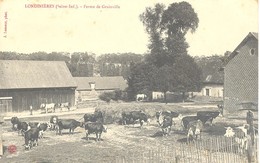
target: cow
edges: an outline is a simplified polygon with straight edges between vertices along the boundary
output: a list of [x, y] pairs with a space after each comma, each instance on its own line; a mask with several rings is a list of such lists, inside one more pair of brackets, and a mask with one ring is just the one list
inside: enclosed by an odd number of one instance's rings
[[58, 122], [58, 116], [51, 116], [50, 120], [49, 129], [54, 131], [55, 129], [56, 131], [56, 127]]
[[44, 109], [46, 114], [47, 113], [50, 112], [48, 111], [55, 112], [56, 104], [55, 103], [45, 104], [47, 103], [43, 103], [40, 105], [40, 109]]
[[213, 119], [214, 119], [219, 116], [220, 112], [218, 111], [198, 111], [197, 114], [198, 119], [200, 119], [204, 125], [208, 120], [210, 122], [210, 126], [212, 126], [212, 123]]
[[84, 118], [84, 122], [99, 122], [103, 123], [104, 119], [103, 121], [103, 115], [101, 111], [95, 111], [94, 114], [90, 114], [90, 113], [85, 114], [83, 118]]
[[147, 124], [149, 124], [149, 120], [150, 121], [147, 115], [141, 111], [132, 111], [130, 112], [123, 112], [122, 115], [122, 119], [123, 125], [129, 124], [133, 124], [137, 121], [139, 121], [140, 125], [141, 128], [143, 124], [145, 122], [147, 122]]
[[87, 122], [89, 123], [85, 123], [86, 137], [87, 140], [89, 140], [89, 139], [88, 135], [92, 133], [95, 133], [96, 135], [96, 141], [100, 141], [102, 132], [107, 132], [107, 127], [102, 124], [103, 123], [97, 122]]
[[[15, 130], [15, 128], [17, 129], [17, 126], [19, 122], [20, 122], [18, 117], [12, 117], [11, 120], [12, 125], [12, 129]], [[16, 127], [15, 127], [15, 126], [16, 126]]]
[[163, 136], [166, 136], [170, 134], [172, 125], [173, 124], [172, 117], [170, 116], [164, 116], [163, 119], [163, 121], [160, 125], [161, 128], [163, 133]]
[[60, 108], [60, 111], [62, 111], [62, 108], [67, 108], [69, 112], [70, 110], [71, 104], [68, 102], [64, 102], [66, 103], [58, 103], [56, 104], [56, 108]]
[[182, 122], [183, 130], [187, 130], [188, 128], [188, 124], [191, 122], [199, 120], [198, 119], [198, 117], [196, 116], [187, 116], [182, 118]]
[[58, 131], [61, 136], [62, 134], [62, 130], [65, 129], [69, 129], [69, 134], [73, 134], [74, 133], [74, 129], [80, 126], [82, 127], [83, 125], [81, 122], [77, 121], [74, 119], [62, 119], [58, 120], [57, 126], [58, 126], [56, 130], [56, 134], [58, 134]]
[[25, 142], [25, 150], [27, 149], [31, 149], [32, 147], [32, 146], [36, 145], [34, 146], [38, 146], [39, 130], [38, 128], [33, 128], [29, 129], [28, 131], [26, 131], [24, 136]]
[[203, 122], [202, 124], [201, 120], [196, 120], [194, 121], [190, 121], [187, 126], [188, 131], [187, 134], [187, 143], [189, 143], [192, 138], [193, 141], [198, 140], [198, 138], [199, 136], [201, 140], [201, 134], [203, 126]]

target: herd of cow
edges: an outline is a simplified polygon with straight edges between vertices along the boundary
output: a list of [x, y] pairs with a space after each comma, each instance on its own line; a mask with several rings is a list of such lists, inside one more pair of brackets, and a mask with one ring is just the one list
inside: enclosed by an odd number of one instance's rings
[[96, 133], [96, 140], [99, 141], [101, 137], [101, 133], [106, 131], [107, 129], [105, 125], [103, 125], [103, 117], [101, 112], [95, 111], [94, 114], [85, 114], [83, 118], [84, 118], [84, 122], [80, 122], [74, 119], [60, 119], [56, 116], [51, 116], [50, 120], [51, 121], [46, 123], [32, 122], [26, 122], [22, 121], [17, 117], [12, 117], [11, 120], [12, 125], [12, 129], [18, 131], [18, 135], [23, 135], [25, 140], [25, 149], [30, 149], [34, 146], [38, 146], [38, 139], [43, 138], [43, 133], [48, 129], [52, 131], [56, 131], [56, 134], [62, 135], [62, 130], [65, 129], [69, 129], [69, 134], [73, 134], [76, 127], [84, 127], [86, 131], [86, 137], [88, 140], [88, 135], [92, 133]]
[[[52, 131], [56, 131], [56, 134], [62, 135], [62, 130], [67, 129], [69, 130], [69, 134], [73, 134], [76, 127], [81, 127], [85, 128], [86, 134], [86, 138], [88, 141], [90, 133], [96, 134], [96, 141], [100, 141], [102, 132], [106, 132], [107, 128], [104, 124], [104, 119], [103, 115], [101, 111], [96, 111], [93, 113], [88, 113], [83, 116], [84, 120], [83, 122], [73, 119], [61, 119], [56, 116], [51, 116], [49, 123], [29, 122], [25, 122], [21, 121], [16, 117], [12, 117], [11, 121], [14, 130], [18, 130], [18, 135], [20, 134], [24, 135], [25, 143], [25, 149], [29, 149], [38, 144], [38, 139], [43, 137], [43, 132], [48, 129]], [[201, 137], [201, 133], [204, 125], [208, 122], [211, 126], [213, 119], [219, 116], [220, 112], [216, 111], [199, 111], [196, 115], [192, 116], [186, 116], [184, 117], [180, 114], [176, 112], [170, 111], [157, 111], [155, 115], [157, 122], [164, 136], [166, 136], [170, 134], [172, 128], [176, 123], [179, 119], [183, 128], [187, 135], [187, 142], [194, 141]], [[131, 124], [140, 123], [141, 129], [145, 121], [149, 126], [150, 120], [149, 116], [142, 111], [131, 111], [127, 112], [122, 112], [122, 117], [121, 121], [122, 125], [129, 125]]]

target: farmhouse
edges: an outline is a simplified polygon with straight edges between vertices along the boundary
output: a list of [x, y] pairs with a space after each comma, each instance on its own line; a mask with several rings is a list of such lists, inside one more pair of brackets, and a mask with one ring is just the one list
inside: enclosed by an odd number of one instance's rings
[[243, 103], [252, 103], [256, 108], [258, 101], [258, 34], [250, 32], [235, 49], [229, 56], [226, 64], [224, 70], [224, 112], [228, 113], [235, 112], [240, 109], [243, 109]]
[[211, 74], [204, 77], [204, 81], [202, 83], [202, 88], [200, 94], [203, 96], [216, 97], [223, 98], [223, 94], [224, 90], [223, 88], [224, 82], [224, 74], [221, 72], [216, 71]]
[[77, 86], [75, 81], [66, 65], [66, 63], [62, 61], [32, 61], [4, 60], [0, 60], [0, 107], [1, 111], [6, 112], [13, 112], [11, 111], [19, 112], [29, 110], [30, 106], [34, 109], [39, 109], [41, 103], [51, 103], [70, 102], [73, 107], [75, 100], [75, 90]]
[[127, 83], [122, 76], [112, 76], [110, 77], [75, 77], [75, 81], [77, 82], [76, 96], [76, 100], [81, 101], [98, 100], [98, 96], [102, 93], [105, 92], [109, 92], [117, 90], [125, 90], [127, 86]]

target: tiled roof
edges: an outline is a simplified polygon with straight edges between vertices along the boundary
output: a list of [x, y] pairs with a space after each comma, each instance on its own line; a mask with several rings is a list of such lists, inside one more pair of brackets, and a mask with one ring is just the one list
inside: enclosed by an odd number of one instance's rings
[[109, 90], [118, 89], [123, 90], [127, 87], [127, 83], [122, 76], [114, 76], [110, 77], [74, 77], [78, 85], [77, 90], [91, 90], [89, 82], [90, 83], [95, 83], [95, 89], [98, 90]]
[[14, 60], [0, 60], [0, 89], [11, 89], [34, 88], [47, 88], [70, 87], [75, 87], [77, 86], [75, 81], [66, 65], [66, 63], [62, 61], [36, 61]]

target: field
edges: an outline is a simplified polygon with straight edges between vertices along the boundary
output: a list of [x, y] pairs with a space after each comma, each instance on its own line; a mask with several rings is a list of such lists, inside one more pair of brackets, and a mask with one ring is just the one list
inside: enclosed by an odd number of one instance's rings
[[[23, 146], [24, 142], [24, 138], [17, 135], [17, 132], [13, 131], [12, 132], [10, 120], [7, 119], [3, 127], [3, 137], [5, 149], [5, 153], [0, 162], [42, 162], [118, 162], [136, 160], [137, 157], [145, 157], [146, 154], [153, 155], [153, 152], [159, 149], [159, 147], [167, 152], [176, 152], [177, 149], [184, 147], [179, 144], [185, 144], [185, 133], [180, 130], [180, 121], [176, 120], [176, 124], [173, 128], [171, 135], [167, 137], [163, 137], [154, 117], [156, 110], [173, 110], [181, 112], [184, 115], [194, 115], [199, 110], [218, 110], [214, 105], [184, 105], [168, 104], [132, 103], [115, 103], [113, 104], [99, 106], [97, 109], [106, 110], [106, 121], [108, 129], [107, 133], [102, 133], [102, 141], [96, 142], [94, 139], [96, 135], [90, 135], [90, 139], [88, 142], [85, 138], [85, 132], [83, 128], [76, 128], [74, 135], [69, 135], [67, 130], [64, 130], [62, 136], [56, 134], [52, 131], [45, 131], [44, 138], [39, 140], [39, 146], [35, 147], [28, 151], [25, 151]], [[138, 124], [128, 126], [124, 126], [117, 124], [118, 120], [118, 116], [121, 111], [126, 109], [133, 110], [144, 110], [151, 118], [151, 123], [148, 127], [146, 123], [141, 130]], [[225, 132], [225, 126], [236, 126], [245, 123], [245, 119], [229, 119], [222, 117], [218, 117], [212, 122], [216, 123], [212, 127], [206, 126], [202, 135], [203, 140], [214, 136], [222, 136]], [[77, 120], [82, 120], [84, 113], [77, 113], [72, 111], [71, 114], [59, 115], [60, 118], [73, 118]], [[50, 117], [51, 116], [43, 116], [39, 117], [31, 117], [23, 118], [24, 121], [28, 121], [48, 122]], [[11, 145], [15, 145], [17, 149], [16, 153], [11, 154], [6, 148]], [[165, 158], [170, 162], [174, 162], [173, 158]], [[176, 147], [174, 151], [170, 151], [170, 147]], [[84, 108], [80, 109], [84, 112]], [[85, 112], [89, 112], [87, 108]]]

